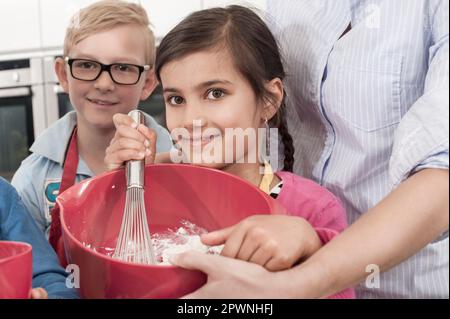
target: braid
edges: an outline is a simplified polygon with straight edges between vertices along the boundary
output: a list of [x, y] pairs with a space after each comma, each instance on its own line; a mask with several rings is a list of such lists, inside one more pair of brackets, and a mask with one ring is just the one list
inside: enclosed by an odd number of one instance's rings
[[290, 134], [288, 130], [286, 119], [285, 110], [285, 97], [282, 102], [277, 115], [278, 130], [282, 140], [284, 148], [284, 162], [283, 171], [293, 172], [294, 156], [295, 148], [294, 148], [292, 136]]

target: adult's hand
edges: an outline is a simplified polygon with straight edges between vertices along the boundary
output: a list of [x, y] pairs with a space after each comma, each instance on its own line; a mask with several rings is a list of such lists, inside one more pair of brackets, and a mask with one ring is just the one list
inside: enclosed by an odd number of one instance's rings
[[242, 298], [252, 299], [257, 298], [290, 298], [288, 288], [279, 277], [282, 272], [270, 272], [260, 265], [217, 255], [206, 254], [194, 251], [190, 251], [171, 257], [171, 263], [177, 266], [188, 269], [202, 271], [208, 276], [207, 283], [196, 291], [185, 296], [183, 298], [187, 299]]

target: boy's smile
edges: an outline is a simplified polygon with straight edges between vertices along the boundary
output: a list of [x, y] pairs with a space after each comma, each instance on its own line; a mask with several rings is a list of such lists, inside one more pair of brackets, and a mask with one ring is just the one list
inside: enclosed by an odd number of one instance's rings
[[101, 99], [96, 99], [87, 97], [86, 99], [92, 104], [96, 107], [103, 108], [109, 108], [119, 104], [119, 102], [111, 101], [113, 100]]

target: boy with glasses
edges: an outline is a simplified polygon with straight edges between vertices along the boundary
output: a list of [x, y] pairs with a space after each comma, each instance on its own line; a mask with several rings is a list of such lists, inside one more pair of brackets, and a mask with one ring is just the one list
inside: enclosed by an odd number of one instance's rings
[[[67, 29], [64, 44], [64, 58], [58, 58], [55, 63], [55, 71], [64, 90], [69, 94], [70, 100], [76, 111], [69, 113], [52, 125], [38, 137], [30, 149], [32, 154], [24, 160], [13, 178], [12, 183], [20, 194], [26, 206], [42, 231], [46, 232], [53, 247], [58, 250], [61, 258], [63, 254], [60, 242], [60, 230], [59, 209], [55, 203], [56, 196], [74, 184], [84, 179], [103, 173], [107, 170], [104, 163], [105, 151], [115, 133], [115, 128], [112, 118], [115, 113], [127, 113], [137, 107], [139, 101], [147, 99], [157, 85], [153, 70], [155, 55], [155, 40], [145, 11], [140, 5], [119, 1], [108, 0], [95, 3], [83, 9], [74, 17], [72, 25]], [[146, 141], [146, 149], [141, 150], [143, 154], [169, 151], [172, 145], [169, 133], [147, 114], [146, 118], [147, 126], [153, 129], [157, 138], [156, 150], [149, 150], [150, 142]]]

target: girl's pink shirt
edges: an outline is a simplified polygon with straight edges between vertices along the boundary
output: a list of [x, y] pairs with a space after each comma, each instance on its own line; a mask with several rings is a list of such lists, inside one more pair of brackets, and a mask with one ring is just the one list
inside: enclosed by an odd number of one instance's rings
[[[346, 214], [342, 204], [330, 191], [310, 180], [296, 175], [289, 172], [276, 172], [276, 175], [284, 182], [280, 193], [277, 198], [289, 215], [301, 217], [307, 220], [316, 231], [323, 245], [325, 245], [345, 229], [347, 226]], [[329, 297], [332, 298], [343, 298], [348, 299], [355, 298], [355, 293], [353, 289], [347, 289]]]

